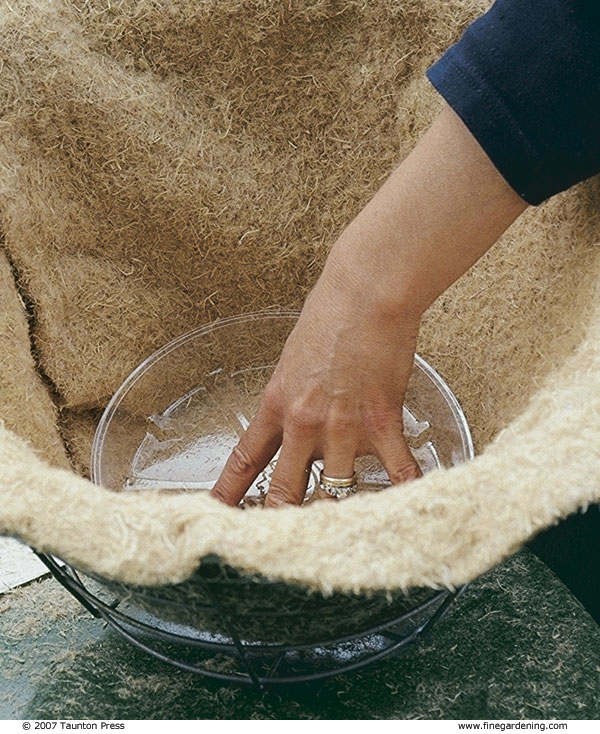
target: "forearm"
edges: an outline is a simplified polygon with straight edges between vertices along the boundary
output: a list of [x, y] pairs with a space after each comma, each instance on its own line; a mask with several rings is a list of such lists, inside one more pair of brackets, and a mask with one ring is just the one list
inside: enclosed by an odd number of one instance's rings
[[309, 465], [317, 458], [323, 459], [325, 476], [347, 479], [353, 477], [355, 456], [377, 455], [393, 484], [417, 477], [421, 473], [403, 436], [402, 408], [405, 390], [411, 371], [420, 316], [430, 303], [484, 253], [527, 206], [506, 183], [455, 114], [447, 107], [417, 146], [340, 237], [331, 252], [321, 277], [307, 300], [262, 399], [257, 414], [230, 458], [213, 491], [213, 495], [234, 506], [281, 445], [281, 451], [271, 481], [265, 506], [301, 503], [306, 490]]
[[390, 315], [411, 313], [418, 318], [438, 296], [487, 251], [509, 225], [523, 212], [527, 205], [507, 184], [456, 114], [447, 105], [419, 143], [343, 233], [332, 249], [321, 279], [330, 285], [355, 291], [357, 302], [368, 303]]

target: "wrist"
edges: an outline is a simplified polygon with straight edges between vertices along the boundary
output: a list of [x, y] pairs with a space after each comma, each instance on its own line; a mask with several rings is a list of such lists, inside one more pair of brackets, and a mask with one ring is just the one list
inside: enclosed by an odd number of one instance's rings
[[392, 278], [386, 268], [376, 261], [370, 263], [368, 258], [357, 257], [354, 248], [346, 248], [342, 237], [333, 248], [315, 288], [317, 298], [329, 300], [331, 295], [335, 294], [331, 307], [332, 317], [342, 317], [342, 312], [352, 314], [355, 319], [359, 313], [363, 319], [386, 328], [391, 327], [397, 329], [401, 325], [412, 333], [417, 331], [424, 311], [429, 304], [425, 304], [412, 289]]
[[395, 320], [400, 319], [418, 324], [424, 312], [437, 295], [430, 300], [424, 298], [423, 283], [418, 277], [414, 277], [408, 268], [402, 268], [394, 259], [393, 255], [397, 248], [394, 244], [383, 241], [371, 242], [367, 245], [361, 236], [349, 227], [333, 246], [319, 281], [318, 285], [344, 293], [344, 297], [356, 308], [377, 318]]

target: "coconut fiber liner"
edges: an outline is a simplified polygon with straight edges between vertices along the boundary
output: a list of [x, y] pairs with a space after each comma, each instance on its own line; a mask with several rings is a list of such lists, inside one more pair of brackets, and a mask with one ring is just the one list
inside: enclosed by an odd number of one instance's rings
[[172, 0], [168, 3], [155, 0], [13, 0], [0, 6], [0, 366], [0, 530], [106, 579], [138, 585], [174, 584], [191, 576], [204, 557], [213, 556], [242, 571], [322, 590], [366, 591], [461, 585], [505, 558], [539, 530], [600, 499], [600, 203], [598, 181], [587, 182], [524, 214], [482, 260], [431, 307], [423, 323], [418, 351], [445, 376], [465, 409], [480, 455], [474, 461], [383, 492], [299, 508], [235, 510], [203, 494], [119, 493], [94, 486], [84, 477], [94, 420], [122, 380], [145, 356], [174, 337], [218, 317], [268, 308], [300, 306], [337, 235], [414, 145], [442, 105], [423, 72], [489, 3], [477, 0]]

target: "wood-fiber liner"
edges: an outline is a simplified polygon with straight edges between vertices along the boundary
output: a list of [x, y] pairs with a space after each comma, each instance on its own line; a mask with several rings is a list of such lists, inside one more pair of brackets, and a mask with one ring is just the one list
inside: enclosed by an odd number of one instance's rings
[[29, 441], [50, 464], [65, 467], [69, 466], [57, 427], [57, 411], [50, 397], [47, 387], [36, 371], [34, 359], [31, 353], [28, 325], [25, 308], [15, 284], [13, 271], [4, 252], [0, 248], [0, 420], [10, 429]]
[[[81, 453], [89, 435], [88, 415], [102, 407], [133, 367], [158, 346], [212, 318], [274, 306], [297, 307], [316, 278], [331, 243], [432, 120], [442, 103], [423, 77], [425, 69], [489, 3], [484, 1], [300, 0], [291, 3], [260, 0], [151, 1], [15, 0], [0, 13], [2, 139], [0, 143], [0, 217], [6, 249], [35, 309], [33, 340], [42, 370], [55, 385], [63, 408], [67, 441]], [[109, 493], [68, 472], [52, 469], [5, 428], [0, 433], [0, 530], [111, 578], [152, 585], [186, 578], [204, 554], [215, 553], [234, 566], [318, 588], [358, 589], [458, 584], [478, 574], [512, 552], [536, 531], [600, 498], [598, 300], [600, 222], [598, 182], [592, 180], [525, 214], [474, 268], [434, 304], [425, 318], [418, 349], [449, 382], [465, 409], [482, 455], [468, 466], [430, 475], [410, 485], [332, 505], [273, 511], [233, 511], [205, 497]], [[6, 403], [16, 406], [22, 385], [5, 381]], [[43, 445], [23, 427], [6, 418], [7, 426]], [[6, 375], [18, 368], [16, 358], [7, 353]]]

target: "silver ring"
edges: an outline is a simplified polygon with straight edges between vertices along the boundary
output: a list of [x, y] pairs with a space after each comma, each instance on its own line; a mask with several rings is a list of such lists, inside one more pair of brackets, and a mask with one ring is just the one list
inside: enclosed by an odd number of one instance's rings
[[335, 478], [326, 476], [321, 469], [319, 476], [319, 488], [327, 494], [337, 499], [342, 499], [357, 492], [356, 472], [349, 478]]

